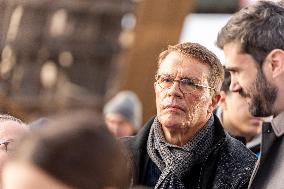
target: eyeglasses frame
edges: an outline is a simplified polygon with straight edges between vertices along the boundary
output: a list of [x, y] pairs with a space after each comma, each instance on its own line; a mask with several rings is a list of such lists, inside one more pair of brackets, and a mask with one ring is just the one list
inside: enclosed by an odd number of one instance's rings
[[[159, 78], [163, 75], [161, 74], [156, 74], [155, 77], [155, 79], [159, 86], [163, 89], [168, 89], [173, 86], [174, 82], [177, 82], [178, 84], [178, 86], [180, 90], [181, 91], [186, 94], [188, 93], [184, 92], [185, 91], [181, 89], [180, 84], [182, 79], [178, 80], [174, 79], [172, 81], [172, 85], [169, 87], [167, 88], [166, 86], [165, 88], [161, 86], [159, 80], [158, 82]], [[216, 88], [212, 87], [202, 84], [192, 83], [193, 86], [205, 88], [213, 90], [216, 90], [214, 89]]]

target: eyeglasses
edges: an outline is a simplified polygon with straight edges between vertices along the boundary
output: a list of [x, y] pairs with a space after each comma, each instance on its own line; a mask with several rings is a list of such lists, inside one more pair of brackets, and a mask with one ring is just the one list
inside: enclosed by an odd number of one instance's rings
[[14, 140], [12, 139], [8, 140], [4, 140], [0, 139], [0, 150], [7, 152], [9, 152], [13, 150], [14, 148], [14, 144], [13, 146]]
[[195, 82], [191, 79], [187, 78], [185, 78], [178, 80], [173, 79], [171, 76], [167, 75], [156, 75], [156, 80], [159, 86], [164, 89], [168, 89], [171, 88], [174, 83], [174, 82], [178, 82], [180, 91], [184, 93], [185, 94], [191, 93], [196, 90], [203, 88], [206, 88], [215, 90], [215, 88], [206, 85], [200, 84], [199, 84]]

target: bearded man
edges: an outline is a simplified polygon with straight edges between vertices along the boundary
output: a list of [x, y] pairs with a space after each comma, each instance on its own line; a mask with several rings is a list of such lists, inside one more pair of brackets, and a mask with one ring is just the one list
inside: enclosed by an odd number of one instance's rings
[[232, 17], [219, 33], [217, 41], [217, 45], [224, 50], [226, 64], [226, 68], [231, 74], [231, 79], [230, 90], [234, 92], [239, 92], [246, 100], [249, 105], [249, 110], [253, 116], [261, 117], [273, 115], [273, 119], [271, 123], [264, 124], [262, 130], [262, 135], [261, 156], [250, 182], [250, 188], [260, 189], [267, 188], [283, 188], [284, 184], [283, 176], [284, 172], [284, 86], [283, 84], [284, 78], [284, 1], [275, 2], [271, 1], [259, 1], [241, 10]]

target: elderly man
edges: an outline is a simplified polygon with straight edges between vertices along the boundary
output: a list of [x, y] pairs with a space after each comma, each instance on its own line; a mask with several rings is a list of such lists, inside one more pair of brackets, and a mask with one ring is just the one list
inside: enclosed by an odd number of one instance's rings
[[150, 120], [141, 130], [136, 136], [124, 138], [124, 142], [128, 146], [130, 153], [130, 157], [133, 161], [133, 180], [134, 184], [144, 185], [157, 188], [175, 188], [179, 189], [196, 188], [232, 188], [242, 188], [247, 186], [256, 158], [252, 152], [245, 148], [245, 146], [225, 133], [219, 120], [212, 113], [220, 97], [219, 92], [223, 79], [224, 72], [222, 66], [216, 56], [206, 48], [196, 43], [184, 43], [171, 46], [165, 51], [160, 54], [156, 79], [154, 86], [156, 97], [157, 116]]
[[[8, 153], [12, 151], [13, 150], [14, 142], [20, 137], [24, 134], [28, 132], [28, 127], [20, 120], [10, 115], [2, 114], [0, 114], [0, 174], [2, 173], [2, 169], [3, 165], [7, 158]], [[1, 187], [1, 175], [0, 177], [0, 189]]]
[[255, 188], [259, 189], [266, 188], [283, 188], [284, 184], [283, 176], [284, 172], [284, 87], [283, 83], [284, 79], [284, 5], [283, 1], [276, 2], [270, 1], [259, 1], [252, 5], [243, 9], [236, 13], [222, 29], [218, 36], [217, 45], [224, 50], [226, 62], [226, 68], [231, 74], [231, 80], [230, 90], [238, 92], [245, 97], [252, 115], [257, 116], [266, 116], [273, 115], [274, 117], [271, 124], [263, 124], [261, 157], [251, 180], [250, 188]]

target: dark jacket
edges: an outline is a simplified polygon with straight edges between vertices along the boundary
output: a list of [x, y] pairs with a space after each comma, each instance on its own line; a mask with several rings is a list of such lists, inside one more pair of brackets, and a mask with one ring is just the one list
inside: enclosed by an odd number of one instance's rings
[[[256, 156], [241, 143], [224, 132], [223, 128], [218, 118], [215, 115], [214, 120], [215, 127], [214, 136], [215, 136], [211, 153], [205, 159], [205, 161], [195, 165], [191, 170], [188, 179], [193, 181], [190, 188], [206, 189], [211, 188], [221, 189], [246, 188], [247, 186], [255, 164]], [[122, 139], [129, 150], [129, 157], [133, 165], [133, 185], [144, 185], [148, 182], [146, 176], [147, 170], [147, 166], [151, 160], [148, 155], [146, 149], [149, 132], [154, 119], [153, 117], [138, 133], [136, 136], [126, 137]]]
[[[241, 136], [234, 136], [231, 134], [230, 134], [231, 136], [240, 141], [244, 144], [246, 145], [246, 147], [256, 154], [258, 158], [260, 155], [261, 138], [261, 134], [258, 135], [253, 138], [250, 142], [246, 142], [246, 138]], [[214, 109], [214, 112], [216, 116], [217, 116], [223, 125], [224, 125], [223, 120], [223, 111], [221, 107], [220, 106], [216, 106], [218, 107]]]
[[269, 123], [264, 123], [262, 127], [262, 135], [261, 156], [258, 162], [250, 182], [250, 189], [280, 189], [284, 188], [284, 181], [283, 177], [284, 173], [284, 111], [278, 115]]

